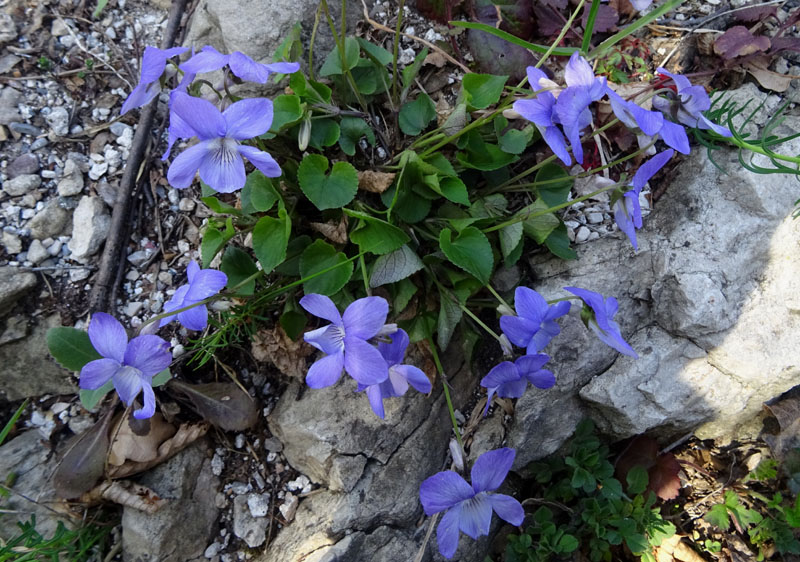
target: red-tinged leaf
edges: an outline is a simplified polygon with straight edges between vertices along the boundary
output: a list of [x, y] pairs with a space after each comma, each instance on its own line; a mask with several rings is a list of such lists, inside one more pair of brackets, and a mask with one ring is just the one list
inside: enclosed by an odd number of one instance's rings
[[678, 476], [681, 468], [676, 458], [670, 453], [665, 453], [658, 456], [654, 465], [648, 471], [649, 478], [648, 489], [656, 493], [657, 496], [663, 500], [671, 500], [678, 496], [681, 487], [680, 480]]
[[553, 6], [552, 7], [559, 11], [564, 10], [568, 4], [568, 0], [538, 0], [537, 5]]
[[461, 0], [417, 0], [416, 6], [418, 11], [427, 18], [445, 24], [453, 17], [453, 13], [457, 5], [461, 3]]
[[629, 471], [636, 466], [640, 466], [647, 470], [654, 465], [658, 456], [658, 445], [655, 440], [645, 435], [640, 435], [633, 438], [628, 445], [619, 456], [615, 464], [615, 477], [621, 482], [625, 482]]
[[778, 6], [774, 4], [768, 5], [763, 5], [759, 3], [752, 4], [753, 5], [735, 12], [732, 14], [736, 20], [748, 23], [754, 23], [771, 16], [776, 16]]
[[495, 27], [512, 34], [525, 40], [531, 39], [535, 30], [533, 8], [531, 0], [474, 0], [472, 5], [475, 18], [481, 23]]
[[539, 34], [544, 37], [549, 37], [557, 35], [560, 31], [564, 22], [559, 18], [557, 9], [549, 4], [537, 3], [534, 7], [534, 11], [537, 23]]
[[771, 40], [772, 44], [772, 48], [769, 54], [774, 55], [784, 51], [789, 51], [800, 52], [800, 38], [794, 37], [776, 37]]
[[525, 77], [525, 69], [536, 63], [538, 59], [528, 50], [482, 31], [474, 29], [469, 29], [467, 35], [467, 44], [474, 57], [479, 70], [484, 73], [496, 75], [506, 75], [511, 77], [512, 81], [518, 82]]
[[745, 26], [735, 26], [729, 29], [716, 40], [714, 44], [714, 52], [727, 60], [769, 50], [771, 43], [769, 38], [764, 36], [754, 36]]
[[[599, 7], [594, 24], [593, 33], [600, 33], [613, 32], [617, 30], [616, 26], [619, 20], [619, 16], [616, 10], [612, 7], [605, 4], [600, 4]], [[582, 25], [585, 29], [588, 21], [589, 11], [584, 9], [582, 17]]]

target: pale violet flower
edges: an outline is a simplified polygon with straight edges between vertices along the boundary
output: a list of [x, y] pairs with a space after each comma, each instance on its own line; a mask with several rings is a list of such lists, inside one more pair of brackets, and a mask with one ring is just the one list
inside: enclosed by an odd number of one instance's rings
[[732, 133], [727, 128], [714, 123], [702, 114], [711, 108], [711, 101], [703, 86], [693, 84], [683, 75], [671, 73], [660, 67], [655, 70], [660, 74], [670, 77], [675, 84], [676, 94], [669, 92], [666, 97], [660, 96], [653, 97], [653, 106], [670, 118], [688, 127], [702, 129], [710, 129], [723, 137], [731, 137]]
[[[513, 109], [523, 117], [534, 123], [545, 141], [559, 159], [566, 165], [570, 165], [572, 160], [568, 152], [564, 136], [558, 126], [559, 122], [555, 109], [556, 99], [553, 93], [549, 91], [539, 91], [534, 99], [525, 99], [514, 102]], [[541, 70], [529, 65], [527, 69], [528, 81], [535, 92], [545, 87], [541, 80], [547, 80], [547, 75]]]
[[587, 327], [594, 331], [600, 340], [619, 352], [637, 359], [638, 356], [631, 346], [622, 337], [618, 323], [613, 320], [618, 310], [618, 301], [613, 297], [605, 297], [599, 293], [584, 289], [573, 287], [564, 287], [565, 290], [581, 298], [586, 305], [581, 314]]
[[385, 416], [383, 400], [389, 398], [403, 396], [410, 385], [420, 392], [426, 394], [432, 390], [431, 382], [422, 370], [412, 365], [407, 365], [402, 363], [405, 355], [406, 349], [409, 344], [409, 336], [404, 330], [400, 329], [390, 336], [391, 343], [378, 342], [378, 350], [385, 360], [389, 370], [387, 379], [382, 382], [368, 386], [359, 384], [358, 391], [366, 391], [373, 412], [383, 420]]
[[511, 496], [492, 492], [498, 489], [506, 477], [513, 463], [516, 451], [507, 447], [483, 453], [475, 462], [471, 471], [471, 487], [458, 473], [451, 471], [440, 472], [424, 480], [420, 487], [420, 499], [425, 513], [429, 516], [446, 511], [437, 528], [437, 540], [440, 553], [447, 558], [452, 558], [458, 546], [459, 533], [463, 532], [474, 539], [489, 533], [493, 510], [502, 519], [515, 526], [521, 525], [524, 519], [524, 510], [519, 502]]
[[243, 188], [246, 178], [243, 156], [268, 177], [280, 177], [281, 169], [271, 155], [252, 146], [240, 144], [243, 140], [251, 139], [267, 132], [271, 125], [273, 117], [273, 103], [267, 98], [244, 99], [233, 103], [222, 113], [210, 102], [178, 91], [173, 93], [171, 100], [171, 120], [177, 117], [179, 129], [177, 136], [187, 137], [190, 132], [201, 140], [177, 156], [168, 169], [167, 177], [171, 185], [178, 189], [189, 187], [198, 171], [202, 180], [217, 192], [228, 193]]
[[639, 194], [648, 181], [667, 163], [674, 153], [673, 149], [668, 149], [651, 158], [640, 167], [635, 174], [631, 184], [633, 188], [625, 193], [615, 201], [613, 206], [614, 218], [621, 231], [627, 235], [634, 248], [638, 252], [638, 244], [636, 234], [636, 230], [642, 227], [642, 218]]
[[226, 56], [210, 46], [206, 46], [199, 52], [179, 66], [183, 71], [195, 74], [209, 72], [220, 69], [227, 65], [233, 74], [244, 80], [265, 84], [272, 73], [290, 74], [299, 71], [299, 63], [293, 62], [281, 62], [266, 64], [257, 63], [252, 58], [238, 51]]
[[307, 294], [298, 302], [306, 311], [318, 317], [328, 320], [331, 324], [305, 333], [304, 341], [327, 354], [312, 365], [306, 376], [306, 383], [312, 388], [323, 388], [336, 383], [344, 370], [361, 385], [368, 386], [379, 384], [389, 378], [389, 367], [383, 355], [367, 341], [382, 333], [388, 313], [388, 302], [380, 297], [368, 297], [356, 300], [341, 315], [332, 300], [327, 296], [316, 294]]
[[569, 312], [572, 303], [565, 301], [559, 302], [551, 306], [538, 292], [526, 287], [518, 287], [515, 292], [515, 299], [514, 304], [517, 316], [505, 315], [500, 317], [500, 327], [503, 332], [513, 344], [519, 347], [526, 348], [528, 354], [536, 354], [547, 346], [553, 337], [560, 333], [560, 326], [554, 321]]
[[567, 87], [559, 95], [555, 105], [556, 114], [572, 147], [572, 152], [576, 162], [583, 164], [583, 149], [580, 141], [581, 131], [590, 125], [592, 121], [592, 115], [589, 106], [603, 97], [606, 91], [606, 79], [595, 77], [590, 64], [576, 52], [571, 57], [565, 68], [564, 76]]
[[[637, 133], [637, 140], [640, 148], [644, 148], [651, 144], [655, 138], [661, 138], [667, 145], [684, 154], [689, 154], [690, 150], [688, 137], [683, 126], [665, 119], [662, 113], [655, 111], [648, 111], [633, 102], [625, 100], [608, 87], [607, 94], [614, 114], [627, 127]], [[655, 148], [651, 147], [650, 155], [655, 153]]]
[[161, 93], [161, 85], [159, 80], [164, 72], [168, 59], [186, 52], [189, 48], [179, 47], [164, 50], [147, 45], [143, 54], [141, 68], [141, 76], [139, 84], [133, 89], [123, 104], [120, 114], [123, 115], [132, 109], [144, 106]]
[[152, 386], [152, 377], [170, 366], [172, 358], [168, 343], [160, 337], [153, 335], [141, 335], [129, 341], [124, 328], [115, 318], [105, 313], [99, 312], [93, 315], [87, 332], [93, 347], [104, 358], [91, 361], [81, 369], [79, 385], [81, 389], [96, 390], [111, 380], [124, 405], [130, 406], [139, 393], [143, 393], [144, 407], [133, 412], [135, 419], [151, 418], [155, 411], [155, 398]]
[[211, 269], [201, 269], [196, 262], [192, 261], [187, 265], [187, 277], [188, 283], [179, 287], [169, 301], [163, 305], [164, 312], [171, 312], [189, 306], [193, 307], [173, 315], [163, 318], [160, 322], [161, 328], [176, 318], [186, 328], [198, 331], [205, 329], [208, 321], [208, 311], [206, 305], [197, 303], [218, 293], [227, 283], [227, 276], [223, 272]]
[[547, 389], [552, 387], [556, 381], [554, 374], [543, 367], [551, 358], [545, 354], [537, 354], [535, 355], [526, 355], [519, 358], [514, 362], [504, 361], [495, 366], [480, 382], [481, 387], [487, 388], [488, 395], [484, 415], [487, 413], [494, 395], [505, 398], [518, 398], [523, 395], [529, 382], [539, 389]]

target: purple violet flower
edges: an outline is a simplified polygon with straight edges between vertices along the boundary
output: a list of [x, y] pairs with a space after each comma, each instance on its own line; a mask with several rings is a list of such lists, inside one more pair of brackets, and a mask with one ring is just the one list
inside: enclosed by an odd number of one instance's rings
[[298, 71], [300, 67], [299, 63], [293, 62], [281, 62], [266, 64], [258, 63], [248, 56], [238, 51], [228, 55], [224, 55], [210, 46], [206, 46], [179, 67], [184, 71], [196, 74], [214, 71], [228, 65], [232, 73], [241, 79], [264, 84], [268, 81], [270, 74], [275, 73], [290, 74]]
[[[551, 91], [539, 91], [534, 99], [517, 100], [513, 105], [514, 110], [528, 120], [534, 123], [545, 141], [562, 162], [568, 166], [572, 163], [571, 157], [568, 152], [564, 135], [558, 127], [558, 118], [555, 111], [556, 98]], [[527, 69], [528, 80], [534, 92], [544, 87], [540, 81], [547, 78], [546, 74], [541, 70], [529, 65]]]
[[639, 194], [648, 181], [668, 162], [674, 154], [673, 149], [668, 149], [651, 158], [639, 167], [632, 180], [632, 189], [628, 191], [613, 203], [614, 218], [621, 231], [627, 235], [634, 248], [638, 252], [638, 245], [636, 235], [636, 230], [642, 227], [641, 207], [639, 201]]
[[[683, 127], [665, 119], [660, 112], [646, 110], [633, 102], [625, 100], [609, 87], [607, 93], [613, 111], [617, 118], [631, 130], [639, 130], [637, 137], [639, 147], [643, 148], [650, 144], [655, 136], [662, 138], [667, 145], [684, 154], [689, 154], [690, 150], [688, 137]], [[652, 148], [653, 154], [656, 148]]]
[[631, 4], [632, 4], [635, 10], [640, 12], [644, 10], [652, 4], [652, 0], [631, 0]]
[[581, 131], [592, 123], [592, 116], [589, 106], [592, 102], [599, 100], [604, 96], [607, 88], [605, 78], [596, 78], [593, 73], [591, 65], [575, 51], [571, 57], [565, 69], [564, 77], [568, 87], [559, 94], [555, 107], [558, 118], [571, 145], [574, 158], [579, 164], [583, 164], [583, 150], [580, 141]]
[[484, 453], [475, 462], [471, 471], [471, 486], [457, 473], [449, 470], [440, 472], [424, 480], [420, 487], [420, 500], [426, 515], [430, 516], [443, 511], [447, 511], [437, 527], [437, 540], [440, 554], [451, 559], [457, 550], [460, 530], [474, 539], [489, 533], [493, 510], [502, 519], [515, 526], [522, 524], [525, 515], [521, 504], [510, 495], [491, 493], [500, 487], [512, 465], [515, 457], [515, 449], [502, 448]]
[[494, 395], [505, 398], [518, 398], [523, 395], [529, 382], [539, 389], [550, 389], [556, 382], [554, 374], [549, 370], [541, 368], [551, 359], [547, 354], [538, 354], [536, 355], [526, 355], [519, 358], [514, 362], [504, 361], [495, 366], [480, 382], [481, 386], [487, 388], [488, 393], [486, 406], [484, 410], [485, 417]]
[[273, 119], [273, 106], [271, 100], [264, 98], [243, 99], [232, 104], [224, 112], [220, 112], [211, 102], [176, 91], [171, 100], [171, 121], [177, 117], [174, 133], [178, 136], [187, 136], [191, 130], [191, 136], [197, 136], [201, 141], [183, 151], [171, 164], [167, 173], [170, 184], [177, 189], [182, 189], [190, 186], [198, 169], [202, 180], [217, 192], [230, 193], [243, 187], [246, 179], [242, 156], [246, 156], [251, 163], [268, 177], [280, 177], [281, 169], [271, 155], [252, 146], [240, 144], [239, 141], [250, 139], [268, 131]]
[[306, 377], [306, 383], [312, 388], [323, 388], [336, 383], [340, 377], [343, 369], [361, 385], [368, 386], [379, 384], [389, 378], [389, 368], [386, 360], [376, 348], [368, 343], [370, 339], [382, 332], [388, 312], [388, 302], [380, 297], [368, 297], [357, 300], [350, 304], [341, 316], [330, 297], [317, 294], [307, 294], [298, 302], [304, 309], [313, 315], [328, 320], [331, 324], [305, 333], [304, 338], [306, 342], [324, 352], [326, 356], [316, 361], [309, 370]]
[[91, 361], [81, 368], [79, 386], [83, 389], [94, 390], [99, 389], [111, 379], [118, 394], [125, 405], [129, 406], [141, 391], [144, 396], [144, 407], [134, 411], [134, 418], [143, 419], [151, 417], [155, 411], [155, 398], [152, 386], [152, 377], [170, 366], [172, 359], [168, 343], [160, 337], [153, 335], [141, 335], [129, 341], [124, 328], [115, 318], [105, 313], [99, 312], [93, 315], [88, 330], [88, 334], [93, 347], [104, 358]]
[[385, 413], [383, 405], [383, 399], [402, 396], [408, 391], [409, 384], [421, 393], [426, 394], [430, 392], [432, 387], [431, 382], [422, 370], [412, 365], [402, 364], [409, 341], [409, 336], [404, 330], [399, 329], [391, 336], [391, 343], [379, 342], [378, 349], [388, 365], [388, 378], [382, 382], [371, 385], [358, 385], [358, 392], [365, 390], [373, 411], [381, 419], [385, 419]]
[[711, 108], [711, 103], [704, 87], [699, 85], [693, 86], [685, 76], [671, 73], [660, 67], [655, 70], [661, 74], [669, 77], [674, 81], [677, 91], [677, 95], [672, 94], [668, 97], [657, 96], [653, 98], [653, 106], [671, 119], [691, 128], [710, 129], [723, 137], [731, 137], [732, 133], [727, 128], [713, 123], [701, 113]]
[[199, 302], [218, 293], [227, 283], [227, 277], [225, 273], [211, 269], [201, 269], [196, 262], [192, 261], [187, 266], [187, 273], [188, 283], [179, 287], [169, 301], [163, 305], [164, 312], [169, 312], [190, 306], [197, 305], [189, 309], [161, 319], [159, 326], [162, 327], [168, 324], [177, 317], [178, 321], [187, 329], [201, 331], [207, 326], [208, 318], [208, 311], [205, 304], [195, 305]]
[[123, 115], [132, 109], [144, 106], [160, 93], [161, 87], [159, 80], [164, 72], [168, 59], [186, 52], [189, 48], [179, 47], [163, 50], [147, 45], [143, 54], [141, 68], [141, 75], [139, 84], [133, 89], [123, 104], [120, 114]]
[[612, 319], [618, 310], [618, 301], [613, 297], [606, 298], [601, 294], [589, 290], [573, 287], [564, 287], [565, 290], [581, 298], [585, 305], [581, 313], [582, 318], [587, 327], [594, 331], [600, 340], [619, 352], [637, 359], [638, 355], [622, 337], [619, 325]]
[[526, 348], [529, 355], [534, 355], [546, 347], [553, 338], [560, 333], [560, 326], [554, 321], [569, 312], [571, 305], [570, 301], [562, 301], [550, 306], [544, 298], [536, 291], [526, 287], [517, 287], [515, 294], [515, 309], [517, 316], [504, 315], [500, 319], [500, 327], [503, 332], [513, 344], [519, 347]]

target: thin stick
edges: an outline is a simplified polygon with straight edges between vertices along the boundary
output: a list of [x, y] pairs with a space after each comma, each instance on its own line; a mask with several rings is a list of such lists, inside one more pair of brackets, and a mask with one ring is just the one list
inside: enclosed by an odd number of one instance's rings
[[[149, 139], [156, 111], [157, 97], [155, 102], [151, 102], [143, 108], [133, 140], [129, 158], [120, 183], [119, 196], [113, 210], [110, 232], [105, 244], [100, 266], [90, 296], [89, 305], [91, 312], [108, 310], [109, 296], [112, 287], [114, 266], [119, 260], [125, 244], [122, 234], [129, 213], [131, 193], [135, 185]], [[186, 0], [173, 0], [161, 48], [168, 48], [172, 46], [176, 37], [182, 16], [185, 10]]]
[[[458, 61], [440, 48], [428, 41], [416, 36], [403, 32], [400, 33], [400, 34], [424, 45], [430, 49], [440, 54], [451, 63], [457, 66], [466, 73], [470, 73], [472, 71], [463, 64]], [[392, 29], [373, 20], [369, 16], [368, 9], [365, 0], [362, 0], [364, 19], [372, 26], [377, 29], [390, 33], [396, 33]]]

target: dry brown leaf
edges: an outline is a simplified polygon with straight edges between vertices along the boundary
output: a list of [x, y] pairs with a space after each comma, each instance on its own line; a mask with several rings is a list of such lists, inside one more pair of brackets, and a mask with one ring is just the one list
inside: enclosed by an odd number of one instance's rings
[[365, 191], [373, 193], [382, 193], [388, 189], [394, 180], [396, 173], [380, 172], [370, 170], [358, 171], [358, 188]]
[[103, 499], [128, 507], [152, 514], [159, 510], [167, 501], [160, 498], [155, 492], [144, 486], [128, 481], [105, 481], [82, 496], [80, 501], [90, 504]]
[[329, 221], [325, 223], [315, 222], [310, 223], [311, 228], [320, 233], [331, 241], [337, 244], [345, 244], [348, 242], [347, 227], [348, 226], [347, 215], [343, 215], [341, 219], [337, 224], [335, 221]]
[[156, 458], [146, 462], [137, 462], [128, 460], [122, 466], [109, 466], [107, 472], [107, 477], [112, 478], [122, 478], [145, 471], [163, 462], [177, 453], [205, 434], [208, 430], [210, 424], [204, 423], [197, 424], [182, 424], [174, 435], [162, 443], [158, 448], [158, 453]]
[[763, 87], [776, 92], [783, 92], [787, 90], [795, 76], [776, 73], [767, 69], [768, 61], [764, 56], [751, 60], [744, 64], [743, 66], [759, 83]]
[[110, 435], [114, 436], [108, 457], [109, 464], [115, 466], [121, 466], [128, 460], [136, 462], [148, 462], [158, 457], [158, 449], [161, 444], [176, 433], [176, 427], [166, 422], [160, 413], [156, 413], [150, 420], [150, 428], [148, 434], [141, 436], [136, 434], [130, 424], [130, 417], [122, 415], [117, 421]]
[[279, 325], [271, 330], [261, 329], [254, 337], [251, 346], [251, 351], [256, 361], [270, 362], [285, 375], [303, 380], [307, 372], [306, 359], [313, 351], [312, 347], [301, 340], [293, 341]]
[[438, 68], [442, 68], [447, 62], [444, 56], [440, 53], [434, 51], [427, 55], [424, 60], [423, 65], [433, 65]]

